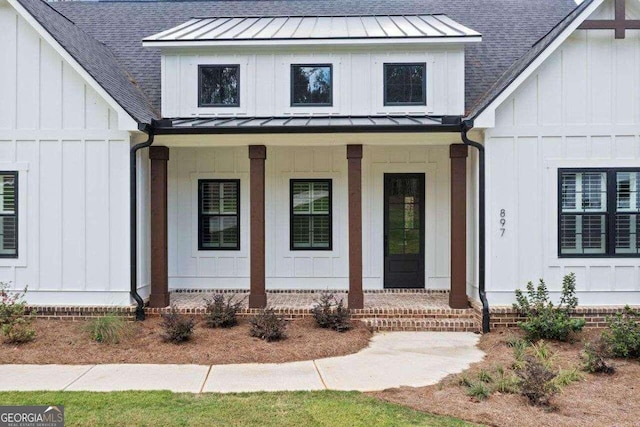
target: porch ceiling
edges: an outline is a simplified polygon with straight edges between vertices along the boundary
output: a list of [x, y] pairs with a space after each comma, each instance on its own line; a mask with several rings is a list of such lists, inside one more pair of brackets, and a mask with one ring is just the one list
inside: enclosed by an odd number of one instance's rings
[[381, 133], [459, 132], [461, 127], [460, 117], [456, 116], [398, 115], [363, 116], [322, 116], [310, 115], [308, 116], [259, 117], [235, 117], [187, 118], [165, 119], [153, 122], [154, 132], [159, 135], [166, 134], [280, 134], [303, 133]]

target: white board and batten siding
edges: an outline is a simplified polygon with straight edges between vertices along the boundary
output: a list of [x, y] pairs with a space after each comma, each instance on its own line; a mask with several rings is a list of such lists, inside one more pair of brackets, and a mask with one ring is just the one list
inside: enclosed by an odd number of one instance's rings
[[41, 304], [129, 304], [128, 209], [128, 168], [129, 133], [118, 130], [118, 116], [108, 105], [39, 34], [6, 3], [0, 1], [0, 95], [0, 170], [19, 170], [19, 258], [0, 260], [0, 281], [11, 282], [14, 289], [29, 287], [28, 302]]
[[[464, 49], [462, 45], [448, 45], [444, 47], [433, 47], [409, 50], [403, 48], [392, 50], [388, 47], [384, 50], [310, 47], [296, 50], [270, 52], [264, 48], [258, 53], [250, 51], [242, 54], [209, 48], [190, 53], [175, 49], [168, 49], [163, 52], [161, 65], [162, 73], [162, 109], [164, 117], [221, 116], [253, 116], [264, 117], [314, 113], [328, 115], [424, 114], [439, 115], [460, 115], [464, 113]], [[427, 106], [385, 107], [383, 100], [383, 63], [408, 62], [426, 63], [426, 74]], [[329, 107], [290, 107], [291, 64], [333, 64], [333, 105]], [[212, 65], [217, 64], [240, 64], [240, 107], [198, 108], [198, 65]]]
[[[340, 145], [332, 147], [268, 147], [266, 165], [266, 289], [348, 289], [348, 210], [346, 146]], [[249, 164], [246, 147], [210, 148], [171, 148], [169, 167], [169, 279], [171, 289], [249, 289]], [[449, 169], [448, 146], [399, 146], [395, 147], [365, 146], [363, 161], [363, 269], [365, 289], [383, 289], [383, 173], [424, 173], [426, 180], [426, 286], [430, 289], [449, 289]], [[331, 251], [291, 251], [289, 233], [290, 179], [332, 179], [333, 244]], [[240, 179], [240, 251], [198, 251], [197, 184], [199, 179]]]
[[[487, 288], [490, 302], [494, 305], [512, 303], [515, 287], [524, 288], [527, 282], [544, 278], [552, 291], [559, 292], [563, 275], [572, 272], [576, 273], [580, 302], [585, 305], [640, 304], [640, 259], [633, 258], [559, 258], [557, 248], [558, 168], [614, 167], [640, 167], [640, 31], [627, 31], [626, 39], [614, 40], [613, 31], [590, 31], [578, 30], [511, 96], [496, 110], [496, 127], [485, 132], [488, 165], [487, 172], [488, 230]], [[605, 3], [595, 14], [594, 19], [611, 19], [613, 15], [612, 3]], [[506, 231], [502, 236], [500, 221], [503, 208], [505, 213]], [[628, 8], [627, 14], [639, 15], [635, 9]]]

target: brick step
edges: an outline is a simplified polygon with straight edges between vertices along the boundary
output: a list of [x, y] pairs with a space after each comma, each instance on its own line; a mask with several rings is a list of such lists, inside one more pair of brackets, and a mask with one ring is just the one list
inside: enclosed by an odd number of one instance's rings
[[402, 318], [387, 318], [383, 319], [377, 318], [367, 318], [363, 319], [358, 319], [374, 331], [420, 331], [443, 332], [480, 332], [481, 329], [479, 324], [476, 320], [471, 318], [465, 319], [449, 319], [445, 320], [439, 319], [424, 319]]

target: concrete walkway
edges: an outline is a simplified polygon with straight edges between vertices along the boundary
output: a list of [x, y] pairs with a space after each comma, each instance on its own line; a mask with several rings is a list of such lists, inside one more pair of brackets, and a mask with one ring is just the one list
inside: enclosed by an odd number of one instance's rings
[[449, 374], [461, 372], [471, 364], [480, 361], [485, 354], [476, 347], [480, 336], [470, 333], [428, 332], [390, 332], [376, 334], [372, 339], [369, 347], [355, 354], [339, 357], [279, 364], [193, 365], [114, 364], [110, 365], [0, 365], [0, 391], [32, 391], [36, 390], [75, 391], [170, 390], [176, 392], [223, 392], [287, 391], [302, 390], [347, 390], [372, 391], [402, 386], [420, 387], [435, 384]]

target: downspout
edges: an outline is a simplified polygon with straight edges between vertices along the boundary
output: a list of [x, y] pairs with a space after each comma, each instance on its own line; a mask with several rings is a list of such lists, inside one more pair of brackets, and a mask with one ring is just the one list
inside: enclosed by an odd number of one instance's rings
[[479, 295], [482, 305], [482, 332], [486, 333], [490, 332], [490, 319], [489, 304], [486, 296], [485, 283], [485, 235], [486, 223], [485, 200], [485, 150], [483, 145], [469, 139], [467, 134], [469, 130], [473, 128], [473, 122], [468, 120], [462, 122], [461, 131], [461, 138], [464, 144], [476, 148], [479, 155], [479, 225], [478, 236], [479, 240], [478, 244], [479, 264]]
[[144, 301], [138, 293], [137, 288], [138, 281], [137, 272], [137, 162], [136, 155], [138, 150], [151, 146], [154, 140], [154, 127], [146, 124], [139, 124], [139, 130], [148, 134], [147, 141], [134, 145], [130, 150], [130, 291], [131, 297], [137, 302], [136, 313], [136, 320], [141, 321], [145, 320], [144, 305]]

